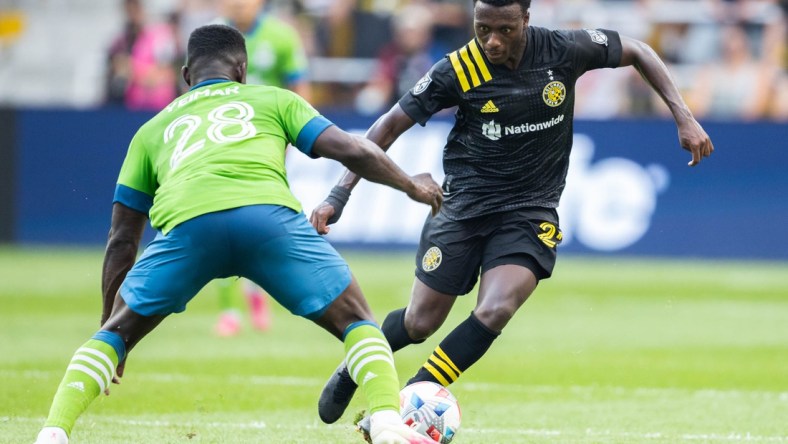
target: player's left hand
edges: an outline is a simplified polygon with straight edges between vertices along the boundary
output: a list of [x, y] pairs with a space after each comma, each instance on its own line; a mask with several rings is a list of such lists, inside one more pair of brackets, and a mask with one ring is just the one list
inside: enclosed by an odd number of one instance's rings
[[[122, 378], [125, 368], [125, 357], [124, 360], [119, 363], [116, 369], [116, 374], [112, 379], [112, 383], [115, 384], [120, 384], [120, 378]], [[104, 391], [105, 395], [109, 396], [110, 394], [110, 386], [106, 387]]]
[[714, 150], [714, 148], [709, 136], [697, 121], [693, 118], [689, 118], [678, 124], [678, 130], [680, 143], [683, 149], [691, 152], [692, 158], [688, 165], [693, 166], [699, 164], [702, 158], [709, 157]]

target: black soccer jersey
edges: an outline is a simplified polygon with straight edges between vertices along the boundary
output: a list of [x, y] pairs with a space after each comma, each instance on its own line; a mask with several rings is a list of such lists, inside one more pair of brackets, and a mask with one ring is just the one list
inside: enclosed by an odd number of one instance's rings
[[445, 174], [443, 210], [450, 219], [460, 220], [491, 213], [531, 206], [557, 208], [564, 187], [573, 137], [573, 114], [575, 82], [586, 71], [597, 68], [618, 66], [621, 58], [621, 42], [617, 32], [606, 30], [579, 30], [557, 31], [528, 26], [526, 47], [519, 66], [515, 70], [489, 63], [476, 39], [435, 64], [431, 69], [399, 102], [405, 113], [423, 126], [435, 112], [457, 105], [456, 121], [444, 148], [443, 165]]

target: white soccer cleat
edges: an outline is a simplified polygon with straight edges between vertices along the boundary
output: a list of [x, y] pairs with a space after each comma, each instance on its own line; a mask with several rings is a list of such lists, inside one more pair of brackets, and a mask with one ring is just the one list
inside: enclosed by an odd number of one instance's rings
[[420, 434], [403, 423], [399, 414], [393, 411], [384, 411], [373, 414], [370, 419], [370, 432], [369, 437], [372, 444], [435, 444], [435, 441], [425, 436]]
[[36, 440], [34, 444], [68, 444], [68, 437], [66, 433], [62, 428], [56, 427], [44, 427], [38, 435]]

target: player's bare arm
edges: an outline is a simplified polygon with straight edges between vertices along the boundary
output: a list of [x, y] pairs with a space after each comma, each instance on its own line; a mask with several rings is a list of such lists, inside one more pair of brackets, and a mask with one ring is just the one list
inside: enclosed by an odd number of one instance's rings
[[688, 165], [693, 166], [697, 165], [703, 157], [709, 157], [714, 150], [713, 145], [708, 135], [694, 117], [681, 95], [668, 69], [651, 47], [645, 43], [625, 36], [621, 36], [622, 52], [620, 66], [634, 66], [648, 83], [659, 95], [669, 108], [677, 124], [680, 143], [683, 149], [691, 152], [692, 158]]
[[[327, 225], [335, 223], [339, 218], [350, 193], [362, 177], [348, 168], [340, 179], [332, 194], [340, 193], [339, 200], [330, 197], [315, 208], [310, 217], [310, 221], [320, 234], [327, 234], [330, 230]], [[399, 104], [395, 104], [388, 112], [380, 117], [368, 130], [365, 137], [384, 151], [388, 150], [398, 137], [414, 125], [415, 123], [402, 109]], [[433, 215], [437, 212], [433, 205]]]
[[135, 262], [140, 242], [148, 219], [146, 215], [116, 202], [113, 206], [111, 222], [102, 270], [102, 286], [103, 306], [101, 320], [101, 326], [109, 319], [117, 292], [126, 275]]
[[[141, 239], [148, 220], [147, 215], [115, 202], [113, 208], [111, 222], [102, 270], [102, 305], [101, 326], [105, 324], [112, 313], [118, 291], [126, 275], [133, 265], [135, 261]], [[119, 378], [124, 375], [125, 359], [117, 365], [116, 374], [112, 379], [112, 383], [119, 384]], [[105, 390], [105, 394], [109, 395], [109, 386]]]
[[[350, 134], [333, 126], [326, 129], [315, 142], [313, 150], [317, 154], [340, 162], [357, 175], [373, 182], [383, 184], [404, 192], [413, 200], [430, 205], [434, 215], [438, 212], [442, 203], [442, 193], [439, 185], [434, 181], [429, 173], [410, 176], [403, 171], [376, 145], [368, 139]], [[318, 224], [314, 226], [323, 234], [328, 232], [327, 226]]]

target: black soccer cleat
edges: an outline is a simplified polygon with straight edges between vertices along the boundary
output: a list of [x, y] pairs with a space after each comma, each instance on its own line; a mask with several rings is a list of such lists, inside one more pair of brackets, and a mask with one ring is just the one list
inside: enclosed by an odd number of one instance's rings
[[358, 386], [352, 379], [348, 371], [346, 366], [343, 362], [332, 375], [324, 387], [318, 402], [318, 409], [319, 415], [322, 421], [328, 424], [334, 423], [341, 417], [351, 401]]

